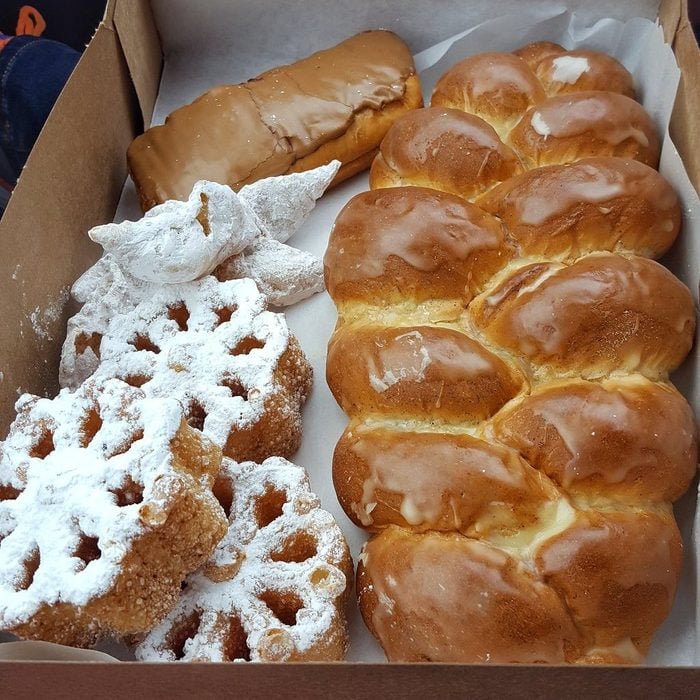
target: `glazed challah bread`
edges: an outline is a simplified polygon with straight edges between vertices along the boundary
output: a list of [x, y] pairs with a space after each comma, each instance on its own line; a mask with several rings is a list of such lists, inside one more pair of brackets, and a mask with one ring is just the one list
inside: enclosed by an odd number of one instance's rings
[[606, 250], [618, 253], [635, 252], [646, 257], [658, 258], [670, 248], [680, 229], [680, 211], [677, 198], [672, 188], [657, 171], [634, 160], [601, 157], [590, 158], [565, 166], [560, 165], [548, 166], [525, 172], [494, 188], [477, 200], [478, 207], [500, 218], [525, 254], [567, 260], [576, 259], [589, 250]]
[[438, 82], [431, 98], [431, 107], [411, 112], [394, 122], [383, 141], [370, 173], [371, 188], [405, 185], [430, 186], [471, 199], [526, 168], [569, 163], [586, 157], [611, 156], [636, 160], [656, 168], [661, 145], [652, 119], [634, 98], [632, 79], [626, 69], [609, 56], [589, 51], [567, 52], [555, 45], [536, 44], [521, 50], [522, 56], [505, 53], [485, 53], [468, 58], [451, 68]]
[[680, 573], [682, 544], [671, 506], [692, 482], [697, 466], [696, 425], [689, 405], [667, 378], [691, 349], [696, 314], [689, 290], [655, 259], [669, 249], [680, 228], [680, 206], [671, 186], [650, 166], [658, 159], [658, 143], [651, 120], [635, 101], [630, 74], [610, 57], [586, 51], [567, 52], [554, 44], [535, 44], [512, 54], [483, 54], [463, 61], [438, 82], [434, 98], [453, 101], [407, 115], [388, 132], [371, 171], [372, 190], [355, 196], [337, 216], [324, 261], [326, 284], [340, 316], [327, 353], [327, 384], [350, 420], [334, 451], [333, 476], [339, 500], [350, 519], [373, 534], [360, 555], [357, 586], [361, 614], [391, 661], [599, 663], [639, 663], [647, 652], [654, 632], [670, 611]]

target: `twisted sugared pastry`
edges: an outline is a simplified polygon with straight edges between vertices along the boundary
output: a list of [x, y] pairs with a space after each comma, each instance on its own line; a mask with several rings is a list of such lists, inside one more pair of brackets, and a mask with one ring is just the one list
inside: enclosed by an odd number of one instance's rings
[[656, 630], [670, 610], [680, 572], [682, 544], [671, 506], [692, 481], [697, 465], [696, 427], [690, 407], [667, 379], [691, 349], [696, 313], [689, 290], [654, 259], [669, 249], [680, 228], [680, 208], [673, 190], [654, 169], [659, 145], [651, 120], [635, 101], [630, 75], [611, 58], [586, 51], [567, 52], [553, 44], [536, 44], [512, 54], [483, 54], [463, 61], [438, 82], [431, 107], [406, 116], [391, 129], [372, 168], [372, 191], [356, 195], [337, 217], [325, 259], [326, 286], [338, 309], [339, 321], [329, 345], [326, 380], [350, 421], [334, 453], [333, 476], [340, 503], [353, 521], [373, 534], [360, 557], [357, 588], [362, 615], [391, 661], [633, 663], [641, 661]]

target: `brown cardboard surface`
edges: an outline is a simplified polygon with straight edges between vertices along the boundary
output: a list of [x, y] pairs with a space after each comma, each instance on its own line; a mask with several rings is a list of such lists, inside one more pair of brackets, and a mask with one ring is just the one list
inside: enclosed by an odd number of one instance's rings
[[671, 45], [680, 21], [683, 7], [683, 0], [662, 0], [659, 9], [659, 20], [663, 28], [665, 41]]
[[2, 322], [0, 334], [0, 435], [4, 435], [13, 415], [13, 404], [20, 390], [41, 394], [56, 392], [58, 359], [67, 316], [65, 305], [68, 287], [99, 255], [99, 247], [89, 241], [85, 232], [95, 224], [111, 219], [126, 175], [125, 151], [135, 132], [136, 116], [134, 92], [116, 34], [107, 25], [101, 25], [59, 98], [34, 147], [0, 224], [0, 318]]
[[678, 25], [672, 44], [682, 71], [679, 89], [670, 126], [670, 134], [684, 161], [688, 174], [696, 189], [700, 190], [700, 133], [700, 51], [688, 15], [688, 4], [683, 1]]
[[162, 53], [160, 43], [149, 3], [138, 0], [119, 0], [116, 4], [113, 0], [114, 10], [113, 20], [138, 98], [143, 123], [148, 124], [150, 121], [158, 90], [162, 66]]
[[[56, 389], [57, 364], [67, 316], [65, 308], [41, 328], [46, 337], [37, 336], [30, 314], [58, 297], [99, 254], [84, 234], [89, 227], [111, 219], [126, 173], [124, 153], [142, 116], [149, 120], [160, 78], [160, 44], [146, 0], [111, 0], [106, 17], [61, 96], [33, 152], [0, 227], [0, 320], [0, 437], [12, 418], [17, 389], [51, 393]], [[595, 697], [643, 697], [652, 689], [656, 697], [700, 697], [700, 668], [609, 668], [498, 666], [312, 664], [308, 665], [184, 665], [44, 663], [0, 662], [0, 695], [12, 688], [12, 697], [46, 697], [86, 696], [133, 697], [141, 694], [156, 697], [243, 695], [247, 697], [347, 697], [366, 698], [392, 694], [404, 697]], [[693, 150], [700, 130], [700, 55], [687, 20], [686, 0], [664, 0], [659, 14], [676, 51], [684, 76], [670, 129], [697, 188], [700, 182], [700, 154]]]
[[133, 663], [107, 664], [10, 662], [0, 666], [0, 687], [12, 689], [12, 698], [51, 698], [71, 700], [80, 697], [137, 698], [237, 698], [275, 700], [298, 698], [313, 700], [416, 698], [420, 700], [458, 698], [511, 700], [561, 698], [568, 700], [591, 698], [623, 700], [630, 698], [697, 699], [700, 686], [700, 670], [684, 668], [668, 669], [648, 669], [616, 667], [473, 666], [430, 664], [417, 665], [307, 664], [141, 664]]

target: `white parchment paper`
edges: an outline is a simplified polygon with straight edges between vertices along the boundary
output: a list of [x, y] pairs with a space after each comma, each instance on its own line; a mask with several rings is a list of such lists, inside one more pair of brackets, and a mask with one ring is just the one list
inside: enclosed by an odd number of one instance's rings
[[[458, 2], [412, 3], [406, 12], [391, 12], [387, 8], [402, 3], [376, 3], [373, 11], [366, 1], [353, 3], [365, 13], [351, 12], [353, 2], [309, 3], [319, 8], [308, 26], [300, 24], [283, 31], [276, 20], [261, 8], [257, 26], [257, 44], [250, 38], [252, 15], [242, 15], [241, 25], [225, 23], [216, 13], [206, 12], [205, 27], [201, 17], [191, 18], [195, 28], [188, 44], [183, 38], [180, 16], [176, 27], [170, 2], [154, 2], [165, 46], [169, 50], [153, 122], [160, 123], [171, 110], [197, 97], [203, 90], [222, 82], [240, 82], [277, 63], [289, 61], [329, 45], [361, 29], [382, 26], [411, 36], [410, 46], [425, 49], [416, 55], [427, 103], [437, 77], [463, 57], [486, 50], [512, 50], [535, 39], [558, 42], [569, 49], [580, 46], [605, 51], [617, 57], [634, 75], [641, 100], [664, 136], [661, 171], [680, 194], [686, 218], [682, 237], [664, 261], [692, 290], [697, 303], [700, 259], [700, 203], [666, 131], [680, 74], [670, 47], [664, 44], [661, 28], [647, 18], [635, 17], [626, 21], [619, 19], [594, 20], [604, 12], [604, 3], [581, 2], [574, 16], [555, 3], [471, 2], [468, 9]], [[346, 534], [355, 558], [366, 535], [349, 521], [338, 504], [331, 481], [331, 455], [348, 419], [338, 408], [325, 383], [325, 349], [336, 320], [335, 308], [327, 294], [319, 294], [287, 310], [288, 323], [298, 337], [315, 370], [315, 386], [304, 412], [304, 439], [295, 461], [308, 469], [313, 487]], [[690, 665], [700, 663], [696, 647], [697, 609], [697, 546], [691, 533], [696, 510], [695, 488], [675, 507], [686, 548], [684, 571], [671, 616], [657, 633], [647, 662], [651, 665]], [[303, 228], [292, 241], [295, 246], [323, 256], [332, 224], [340, 208], [355, 194], [368, 188], [366, 174], [360, 174], [323, 197]], [[384, 661], [382, 651], [366, 630], [357, 610], [351, 612], [351, 646], [348, 661]], [[700, 414], [697, 350], [674, 377], [679, 387]], [[609, 12], [622, 19], [643, 13], [646, 17], [654, 16], [657, 3], [609, 2]], [[115, 221], [138, 217], [140, 213], [131, 181], [127, 181]], [[474, 20], [495, 15], [494, 6], [518, 11], [467, 29]], [[289, 41], [283, 47], [264, 34], [268, 26], [275, 37], [286, 31]], [[444, 41], [445, 28], [463, 31]], [[123, 649], [107, 648], [122, 658], [128, 658]], [[206, 26], [211, 30], [211, 42], [207, 51]], [[293, 1], [303, 15], [309, 7]], [[256, 7], [269, 8], [269, 3], [256, 4]], [[428, 17], [437, 17], [433, 27]], [[241, 59], [241, 41], [246, 50]]]

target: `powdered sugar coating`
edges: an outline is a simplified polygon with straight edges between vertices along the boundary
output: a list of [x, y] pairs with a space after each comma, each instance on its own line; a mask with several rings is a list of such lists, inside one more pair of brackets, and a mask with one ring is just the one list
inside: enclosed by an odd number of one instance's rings
[[248, 277], [254, 280], [273, 306], [288, 306], [324, 290], [323, 269], [322, 261], [310, 253], [288, 246], [284, 243], [298, 230], [336, 174], [340, 166], [340, 161], [333, 161], [329, 164], [305, 172], [263, 179], [242, 188], [239, 195], [254, 212], [258, 218], [262, 232], [245, 250], [221, 263], [214, 273], [221, 281]]
[[321, 260], [312, 254], [286, 245], [272, 238], [260, 238], [242, 253], [227, 260], [216, 269], [215, 274], [218, 279], [225, 280], [244, 278], [252, 278], [273, 306], [288, 306], [324, 290], [323, 265]]
[[237, 194], [228, 186], [206, 181], [196, 182], [187, 202], [170, 200], [149, 210], [142, 219], [95, 227], [88, 233], [92, 239], [103, 245], [106, 255], [74, 285], [73, 294], [78, 301], [105, 304], [115, 303], [96, 294], [106, 287], [119, 302], [149, 288], [147, 283], [172, 284], [192, 281], [208, 274], [225, 260], [226, 279], [251, 277], [274, 305], [288, 305], [323, 290], [321, 261], [309, 253], [283, 245], [301, 226], [339, 169], [340, 161], [334, 162], [309, 171], [264, 179], [245, 187]]
[[264, 236], [272, 238], [284, 244], [300, 227], [314, 208], [316, 200], [320, 198], [332, 181], [341, 166], [340, 161], [335, 160], [330, 163], [307, 171], [262, 179], [243, 187], [239, 192], [239, 196], [257, 216]]
[[256, 218], [241, 198], [228, 186], [206, 181], [197, 181], [186, 203], [170, 200], [149, 210], [140, 220], [97, 226], [89, 231], [90, 238], [102, 245], [106, 252], [110, 253], [125, 272], [142, 281], [171, 284], [192, 281], [210, 273], [219, 262], [240, 252], [258, 236], [260, 231]]
[[134, 307], [141, 299], [148, 297], [153, 285], [133, 277], [122, 270], [111, 254], [106, 253], [91, 267], [87, 270], [76, 280], [71, 288], [71, 294], [76, 301], [83, 303], [101, 301], [102, 305], [115, 310]]
[[[348, 588], [351, 569], [347, 544], [332, 516], [320, 508], [318, 498], [311, 492], [306, 470], [275, 456], [258, 465], [250, 462], [239, 464], [225, 458], [220, 477], [232, 491], [228, 532], [204, 568], [188, 577], [180, 601], [164, 622], [147, 635], [135, 649], [137, 658], [144, 661], [204, 660], [213, 661], [249, 660], [253, 661], [322, 658], [325, 651], [337, 659], [329, 649], [344, 652], [347, 636], [342, 606]], [[276, 607], [274, 599], [292, 595], [299, 604], [293, 619], [283, 623], [265, 601]], [[260, 523], [261, 504], [272, 494], [281, 494], [280, 507], [271, 515], [264, 512]], [[299, 537], [309, 541], [302, 556], [290, 553]], [[237, 644], [231, 642], [231, 632], [239, 627], [242, 632]]]
[[107, 331], [112, 319], [135, 308], [138, 303], [151, 297], [157, 289], [155, 285], [138, 280], [122, 270], [110, 254], [106, 254], [93, 266], [86, 271], [74, 284], [71, 291], [76, 300], [83, 303], [82, 309], [68, 320], [66, 338], [63, 345], [59, 371], [59, 383], [61, 387], [77, 388], [86, 379], [93, 374], [99, 365], [101, 338]]
[[[90, 380], [76, 394], [63, 390], [53, 401], [24, 394], [16, 404], [18, 415], [5, 442], [0, 446], [0, 499], [0, 542], [0, 628], [10, 628], [26, 622], [43, 605], [65, 604], [82, 606], [95, 597], [106, 593], [121, 571], [121, 563], [135, 539], [166, 518], [172, 494], [182, 488], [183, 474], [174, 469], [170, 444], [181, 424], [181, 409], [174, 400], [147, 401], [141, 391], [116, 380], [97, 382]], [[138, 484], [139, 502], [118, 502], [126, 484]], [[99, 549], [99, 557], [85, 561], [78, 553], [87, 538]]]
[[[283, 315], [265, 311], [266, 301], [251, 279], [221, 282], [209, 276], [195, 282], [152, 288], [150, 297], [123, 313], [107, 318], [90, 315], [90, 303], [71, 322], [70, 335], [64, 346], [62, 367], [79, 370], [74, 376], [64, 371], [63, 378], [70, 386], [83, 378], [82, 370], [94, 361], [88, 354], [90, 348], [70, 340], [99, 334], [99, 364], [95, 370], [95, 377], [116, 377], [141, 387], [147, 396], [176, 398], [190, 422], [226, 451], [228, 441], [236, 431], [249, 428], [261, 420], [272, 403], [294, 423], [300, 423], [299, 410], [309, 388], [310, 368], [299, 351], [298, 376], [279, 376], [279, 363], [293, 342]], [[259, 445], [263, 451], [268, 440], [272, 450], [274, 434]]]

